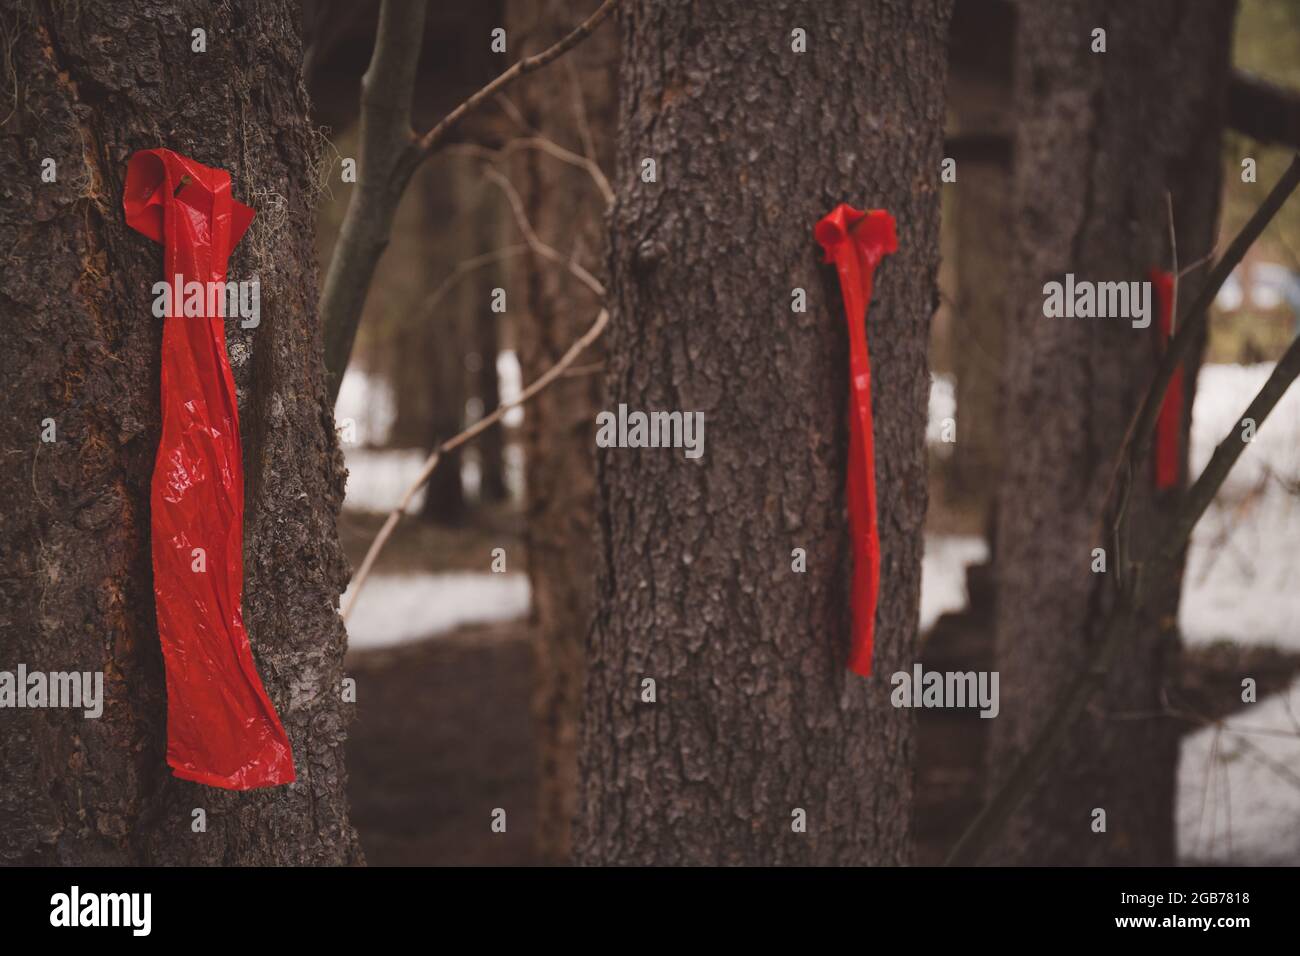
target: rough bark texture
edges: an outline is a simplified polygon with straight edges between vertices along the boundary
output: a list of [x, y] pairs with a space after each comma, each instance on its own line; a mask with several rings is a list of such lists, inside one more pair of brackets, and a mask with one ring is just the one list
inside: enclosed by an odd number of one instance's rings
[[[587, 373], [563, 379], [536, 397], [526, 409], [524, 430], [529, 571], [537, 623], [535, 711], [538, 731], [539, 775], [538, 853], [545, 862], [562, 862], [569, 858], [571, 822], [576, 808], [577, 730], [581, 710], [585, 644], [594, 596], [596, 484], [591, 424], [599, 407], [600, 375]], [[579, 154], [583, 147], [575, 101], [575, 70], [597, 161], [608, 174], [613, 168], [617, 111], [618, 35], [614, 23], [607, 23], [559, 62], [523, 81], [518, 100], [531, 126]], [[604, 274], [605, 230], [603, 199], [587, 174], [531, 149], [520, 156], [514, 170], [535, 229], [556, 248], [571, 253], [596, 276]], [[527, 316], [518, 326], [523, 382], [532, 382], [551, 367], [590, 325], [599, 306], [589, 291], [551, 263], [530, 258], [522, 270]], [[594, 9], [589, 0], [521, 0], [508, 5], [509, 30], [524, 55], [537, 52], [558, 40]], [[600, 342], [579, 361], [586, 366], [602, 361]]]
[[[847, 4], [715, 2], [697, 7], [633, 0], [620, 8], [623, 54], [616, 207], [611, 230], [612, 321], [604, 408], [703, 411], [707, 427], [704, 457], [691, 461], [678, 449], [598, 449], [600, 568], [584, 713], [576, 858], [587, 864], [898, 864], [909, 858], [912, 715], [889, 704], [889, 675], [914, 662], [926, 493], [924, 448], [929, 320], [935, 307], [946, 35], [950, 4], [941, 0]], [[847, 336], [836, 281], [811, 236], [816, 220], [840, 202], [891, 210], [898, 220], [900, 248], [879, 270], [869, 319], [882, 568], [874, 678], [847, 672], [849, 547], [843, 497], [847, 442]], [[792, 312], [792, 288], [808, 290], [808, 312]], [[794, 28], [807, 31], [808, 53], [791, 52]], [[639, 178], [645, 157], [657, 161], [657, 183]], [[807, 573], [792, 572], [794, 548], [807, 550]], [[657, 703], [642, 703], [644, 678], [656, 680]], [[807, 813], [807, 832], [792, 832], [796, 807]]]
[[[1172, 194], [1179, 261], [1185, 266], [1205, 256], [1213, 244], [1219, 193], [1219, 146], [1233, 7], [1230, 2], [1159, 0], [1139, 4], [1073, 0], [1054, 4], [1023, 3], [1017, 43], [1017, 162], [1011, 213], [1015, 228], [1008, 357], [1003, 470], [998, 527], [998, 651], [1002, 703], [995, 729], [993, 777], [997, 779], [1043, 724], [1070, 678], [1089, 663], [1119, 560], [1101, 536], [1100, 512], [1120, 441], [1158, 361], [1156, 327], [1135, 330], [1127, 320], [1045, 318], [1042, 285], [1072, 271], [1080, 281], [1145, 281], [1148, 267], [1170, 263], [1166, 190]], [[1048, 863], [1167, 864], [1173, 862], [1177, 727], [1161, 713], [1161, 690], [1178, 654], [1176, 581], [1134, 641], [1122, 650], [1105, 685], [991, 855], [1002, 862]], [[1139, 561], [1153, 518], [1175, 502], [1176, 492], [1154, 500], [1150, 469], [1134, 479], [1132, 547]], [[1188, 365], [1185, 413], [1190, 414], [1200, 344]], [[1090, 573], [1092, 547], [1107, 547], [1107, 575]], [[1090, 53], [1091, 30], [1106, 29], [1108, 52]], [[1092, 832], [1093, 808], [1106, 809], [1107, 832]], [[1183, 296], [1189, 296], [1206, 271], [1200, 268], [1183, 280]]]
[[[0, 711], [0, 859], [7, 863], [295, 864], [359, 862], [360, 850], [347, 817], [342, 743], [349, 709], [339, 701], [345, 633], [333, 605], [348, 573], [333, 528], [344, 484], [332, 421], [324, 403], [312, 241], [311, 142], [300, 75], [299, 16], [291, 4], [238, 0], [222, 5], [154, 1], [125, 10], [92, 4], [21, 4], [2, 14], [12, 59], [1, 98], [12, 111], [0, 129], [0, 245], [6, 250], [0, 292], [7, 333], [0, 341], [0, 366], [7, 371], [0, 495], [6, 503], [0, 544], [0, 668], [104, 671], [105, 707], [100, 720], [58, 709]], [[121, 202], [127, 160], [134, 151], [162, 145], [231, 172], [235, 197], [256, 208], [258, 219], [233, 254], [229, 278], [261, 280], [261, 326], [249, 331], [228, 323], [228, 342], [239, 394], [246, 469], [245, 614], [259, 671], [292, 741], [299, 781], [288, 787], [238, 794], [173, 779], [164, 761], [166, 692], [151, 589], [149, 485], [159, 428], [160, 321], [151, 316], [151, 285], [161, 277], [162, 248], [125, 226]], [[58, 182], [40, 182], [42, 158], [57, 160]], [[46, 417], [57, 423], [57, 442], [44, 445], [38, 435]], [[207, 30], [207, 53], [191, 53], [191, 29]], [[193, 808], [206, 809], [207, 833], [192, 832]]]

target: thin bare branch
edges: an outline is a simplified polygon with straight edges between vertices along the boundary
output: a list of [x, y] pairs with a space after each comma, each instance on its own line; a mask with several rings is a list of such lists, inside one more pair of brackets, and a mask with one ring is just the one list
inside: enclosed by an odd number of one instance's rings
[[584, 156], [594, 164], [598, 162], [593, 134], [590, 125], [582, 88], [581, 78], [573, 59], [565, 59], [566, 72], [571, 86], [575, 119], [583, 149]]
[[448, 149], [478, 158], [487, 162], [494, 162], [507, 158], [513, 153], [523, 149], [533, 149], [546, 153], [561, 161], [587, 172], [599, 190], [607, 208], [613, 204], [615, 197], [612, 187], [604, 172], [594, 160], [575, 153], [546, 137], [539, 135], [533, 135], [512, 140], [496, 151], [476, 144], [460, 144]]
[[1190, 306], [1180, 315], [1175, 314], [1176, 333], [1170, 341], [1141, 405], [1130, 421], [1118, 451], [1104, 500], [1108, 505], [1120, 474], [1129, 481], [1145, 457], [1166, 392], [1176, 370], [1191, 347], [1192, 341], [1207, 320], [1208, 310], [1219, 290], [1249, 249], [1300, 183], [1300, 153], [1298, 153], [1286, 171], [1251, 218], [1237, 235], [1206, 278]]
[[530, 249], [528, 243], [517, 243], [462, 260], [421, 302], [418, 307], [418, 315], [428, 315], [452, 289], [467, 275], [479, 269], [524, 253]]
[[410, 106], [424, 29], [426, 0], [382, 0], [374, 53], [362, 84], [359, 176], [327, 271], [320, 304], [324, 341], [328, 393], [331, 404], [336, 400], [377, 264], [387, 246], [397, 206], [415, 170], [445, 144], [453, 130], [465, 119], [520, 78], [551, 63], [582, 41], [610, 15], [619, 0], [608, 0], [562, 40], [538, 54], [520, 60], [459, 105], [421, 137], [411, 129]]
[[417, 479], [405, 491], [398, 505], [389, 514], [383, 526], [371, 545], [352, 583], [351, 590], [342, 610], [342, 619], [347, 620], [378, 556], [417, 493], [427, 482], [444, 454], [471, 440], [501, 419], [509, 410], [524, 404], [564, 374], [581, 353], [603, 333], [609, 318], [608, 310], [602, 308], [591, 326], [555, 364], [511, 401], [503, 403], [492, 413], [437, 447], [426, 460]]
[[518, 61], [488, 84], [473, 94], [424, 135], [418, 142], [418, 152], [421, 158], [431, 155], [459, 122], [472, 112], [522, 77], [550, 63], [571, 49], [588, 36], [610, 15], [619, 0], [604, 0], [600, 7], [568, 35], [552, 46], [542, 52]]
[[[1029, 793], [1106, 675], [1119, 649], [1129, 640], [1142, 621], [1144, 592], [1165, 586], [1174, 579], [1179, 559], [1194, 527], [1246, 447], [1237, 430], [1242, 419], [1251, 418], [1257, 432], [1291, 383], [1300, 375], [1300, 338], [1295, 339], [1279, 361], [1267, 381], [1217, 447], [1210, 461], [1181, 501], [1178, 509], [1154, 536], [1157, 542], [1131, 585], [1122, 587], [1103, 625], [1100, 646], [1089, 667], [1077, 674], [1033, 742], [954, 846], [946, 865], [968, 865], [977, 861]], [[1160, 370], [1148, 390], [1145, 403], [1131, 427], [1119, 460], [1125, 468], [1120, 496], [1126, 494], [1136, 462], [1140, 462], [1147, 420], [1144, 413], [1148, 405], [1158, 410], [1173, 369], [1182, 358], [1177, 349], [1180, 341], [1185, 352], [1198, 322], [1203, 324], [1205, 310], [1231, 271], [1300, 181], [1300, 155], [1210, 273], [1180, 322], [1178, 331], [1166, 351]]]
[[1210, 306], [1224, 283], [1265, 228], [1300, 183], [1300, 154], [1298, 154], [1265, 200], [1238, 234], [1206, 278], [1189, 307], [1176, 318], [1177, 332], [1171, 340], [1136, 418], [1132, 438], [1135, 463], [1141, 463], [1149, 446], [1164, 397], [1175, 371], [1190, 350], [1194, 337], [1205, 324]]
[[[1091, 667], [1077, 675], [1029, 749], [961, 837], [947, 860], [948, 865], [974, 864], [1030, 791], [1074, 722], [1104, 678], [1116, 654], [1137, 628], [1142, 607], [1142, 592], [1138, 589], [1121, 595], [1104, 626], [1099, 651]], [[1144, 573], [1149, 583], [1169, 580], [1194, 526], [1245, 447], [1235, 424], [1218, 445], [1212, 458], [1158, 538], [1159, 543]], [[1295, 339], [1239, 420], [1253, 417], [1257, 432], [1288, 387], [1300, 374], [1300, 338]]]
[[504, 192], [510, 204], [520, 230], [531, 248], [540, 256], [565, 267], [599, 298], [603, 299], [605, 295], [605, 287], [596, 277], [570, 257], [566, 257], [538, 237], [527, 217], [522, 200], [508, 179], [492, 167], [488, 167], [484, 174]]

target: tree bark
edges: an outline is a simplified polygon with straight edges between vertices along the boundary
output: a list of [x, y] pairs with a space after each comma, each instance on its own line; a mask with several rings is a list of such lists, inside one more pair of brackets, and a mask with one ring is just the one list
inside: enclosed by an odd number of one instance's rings
[[[539, 860], [550, 863], [568, 862], [571, 824], [576, 808], [578, 722], [581, 714], [585, 643], [594, 599], [596, 485], [591, 426], [599, 406], [600, 375], [586, 374], [563, 379], [536, 397], [526, 408], [523, 435], [525, 452], [528, 566], [537, 626], [535, 716], [538, 730], [539, 794], [537, 845]], [[567, 55], [572, 62], [558, 64], [522, 82], [518, 101], [529, 123], [546, 136], [580, 154], [583, 148], [570, 65], [575, 71], [596, 161], [607, 171], [613, 168], [617, 110], [618, 36], [608, 23]], [[587, 174], [535, 150], [523, 150], [513, 168], [532, 223], [545, 240], [603, 278], [605, 231], [603, 200]], [[548, 370], [589, 326], [598, 308], [590, 292], [552, 264], [530, 256], [521, 269], [526, 319], [517, 325], [522, 379], [530, 383]], [[528, 54], [547, 48], [590, 12], [591, 3], [580, 0], [520, 0], [508, 6], [510, 33]], [[604, 352], [599, 342], [581, 359], [583, 366], [600, 363]]]
[[[1220, 143], [1234, 4], [1217, 0], [1131, 4], [1074, 0], [1050, 5], [1022, 3], [1016, 49], [1017, 142], [1011, 216], [1015, 227], [1010, 301], [1016, 310], [1008, 327], [1003, 470], [998, 513], [998, 663], [1001, 674], [1001, 714], [994, 727], [992, 778], [1004, 775], [1051, 712], [1071, 678], [1088, 665], [1120, 564], [1099, 518], [1122, 438], [1158, 363], [1157, 328], [1135, 329], [1128, 320], [1046, 318], [1042, 285], [1072, 272], [1079, 281], [1146, 281], [1148, 267], [1170, 268], [1167, 191], [1172, 197], [1179, 263], [1184, 267], [1207, 255], [1213, 245], [1220, 186]], [[1174, 795], [1179, 727], [1162, 713], [1164, 681], [1176, 663], [1178, 581], [1173, 581], [1116, 661], [1105, 684], [1009, 827], [993, 860], [1018, 863], [1167, 865], [1174, 861]], [[1178, 491], [1155, 495], [1150, 472], [1136, 477], [1127, 509], [1133, 525], [1131, 558], [1141, 561], [1153, 522], [1177, 505]], [[1182, 446], [1185, 466], [1188, 427], [1203, 339], [1187, 364]], [[1107, 573], [1090, 572], [1096, 546], [1107, 548]], [[1180, 294], [1189, 296], [1206, 273], [1201, 267], [1184, 279]], [[1107, 53], [1091, 53], [1091, 32], [1106, 29]], [[1106, 832], [1093, 832], [1094, 810], [1106, 810]]]
[[[620, 8], [623, 53], [616, 206], [611, 218], [612, 318], [604, 408], [704, 412], [707, 436], [703, 457], [688, 461], [678, 449], [606, 449], [597, 452], [599, 572], [584, 711], [576, 858], [586, 864], [899, 864], [909, 857], [912, 733], [910, 712], [890, 706], [890, 674], [912, 666], [915, 648], [926, 493], [924, 443], [929, 380], [926, 357], [929, 321], [935, 307], [948, 2], [880, 0], [856, 4], [714, 2], [701, 8], [632, 0]], [[833, 271], [822, 264], [811, 232], [819, 217], [842, 201], [891, 211], [898, 220], [899, 249], [879, 270], [869, 319], [882, 570], [873, 678], [848, 673], [850, 550], [845, 518], [847, 335]], [[794, 287], [807, 289], [808, 312], [791, 311]], [[656, 160], [658, 182], [642, 181], [642, 158]], [[808, 53], [791, 52], [795, 28], [806, 30]], [[794, 548], [806, 549], [807, 573], [792, 571]], [[657, 703], [643, 703], [644, 679], [654, 679]], [[807, 832], [795, 832], [796, 809], [806, 811]]]
[[[0, 241], [9, 260], [0, 275], [8, 332], [0, 342], [0, 361], [10, 379], [0, 429], [6, 463], [0, 485], [7, 506], [0, 535], [0, 667], [104, 672], [104, 712], [87, 720], [78, 709], [4, 710], [0, 762], [8, 774], [0, 793], [0, 860], [10, 864], [333, 864], [361, 862], [361, 853], [347, 814], [342, 746], [349, 710], [339, 695], [346, 634], [334, 607], [348, 572], [334, 532], [344, 475], [324, 391], [313, 243], [312, 140], [306, 119], [297, 14], [292, 6], [258, 0], [233, 0], [219, 8], [183, 0], [137, 4], [129, 15], [96, 5], [17, 5], [13, 71], [2, 99], [15, 107], [0, 130], [0, 174], [10, 186], [0, 203]], [[164, 762], [166, 694], [151, 583], [149, 490], [158, 438], [161, 322], [151, 316], [152, 284], [161, 279], [161, 248], [125, 226], [121, 204], [127, 161], [134, 151], [162, 145], [232, 173], [234, 197], [256, 208], [257, 219], [232, 256], [229, 278], [261, 280], [261, 323], [253, 330], [228, 322], [228, 344], [239, 397], [246, 477], [244, 610], [260, 675], [290, 737], [299, 778], [290, 786], [237, 794], [175, 779]], [[41, 158], [56, 159], [57, 183], [40, 182]], [[207, 53], [191, 53], [191, 30], [206, 29]], [[43, 444], [38, 435], [46, 417], [57, 423], [57, 441]], [[206, 832], [194, 832], [196, 807], [206, 811]], [[140, 43], [141, 22], [148, 22], [150, 42]]]

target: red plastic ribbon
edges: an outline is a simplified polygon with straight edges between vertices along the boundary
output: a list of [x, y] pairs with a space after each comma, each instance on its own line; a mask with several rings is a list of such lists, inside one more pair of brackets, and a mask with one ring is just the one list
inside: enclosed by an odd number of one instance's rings
[[878, 599], [880, 568], [869, 357], [866, 329], [867, 310], [871, 298], [874, 270], [884, 256], [897, 251], [895, 220], [886, 210], [859, 211], [842, 203], [818, 222], [813, 233], [825, 252], [825, 261], [836, 265], [848, 324], [850, 351], [849, 454], [846, 491], [854, 559], [852, 598], [853, 633], [848, 669], [864, 677], [871, 674], [875, 613]]
[[[1160, 492], [1174, 487], [1178, 484], [1180, 469], [1180, 439], [1182, 426], [1184, 393], [1183, 369], [1181, 363], [1174, 371], [1157, 419], [1155, 442], [1155, 486]], [[1174, 279], [1171, 273], [1153, 267], [1148, 273], [1155, 289], [1159, 307], [1159, 332], [1162, 349], [1167, 348], [1173, 333], [1173, 295]]]
[[[219, 315], [184, 316], [183, 297], [174, 295], [163, 329], [161, 376], [162, 431], [151, 487], [152, 546], [157, 619], [168, 687], [168, 762], [177, 777], [223, 788], [241, 790], [292, 782], [296, 778], [288, 738], [259, 679], [242, 619], [243, 472], [235, 390], [225, 344], [224, 319]], [[133, 228], [164, 246], [165, 281], [202, 282], [207, 304], [209, 283], [225, 281], [229, 255], [253, 219], [253, 210], [233, 200], [229, 173], [204, 166], [165, 148], [136, 152], [129, 161], [124, 198], [125, 221]]]

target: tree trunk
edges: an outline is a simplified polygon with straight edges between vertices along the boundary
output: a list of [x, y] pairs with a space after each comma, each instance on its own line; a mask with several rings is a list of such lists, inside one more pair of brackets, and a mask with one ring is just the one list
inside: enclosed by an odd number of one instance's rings
[[[595, 468], [591, 427], [599, 406], [600, 376], [589, 372], [563, 379], [537, 396], [526, 408], [523, 435], [527, 468], [526, 495], [529, 572], [537, 625], [535, 710], [539, 759], [538, 855], [543, 862], [560, 863], [569, 859], [571, 823], [576, 809], [577, 728], [581, 710], [585, 644], [593, 603], [595, 563]], [[575, 101], [578, 82], [595, 158], [607, 172], [613, 169], [617, 104], [618, 37], [613, 23], [602, 27], [558, 63], [524, 81], [518, 99], [530, 125], [576, 152], [584, 150]], [[587, 174], [531, 149], [520, 154], [514, 170], [535, 229], [559, 250], [570, 252], [595, 275], [604, 274], [605, 225], [603, 199]], [[527, 318], [517, 325], [523, 382], [532, 382], [550, 368], [591, 324], [599, 307], [588, 290], [552, 263], [529, 258], [522, 270]], [[508, 5], [510, 29], [523, 55], [537, 52], [556, 41], [591, 12], [592, 5], [582, 0], [519, 0]], [[599, 343], [580, 358], [580, 365], [598, 364], [604, 355]]]
[[[295, 8], [261, 0], [235, 0], [220, 7], [184, 1], [139, 3], [129, 16], [93, 4], [18, 6], [13, 63], [2, 99], [15, 108], [3, 124], [0, 171], [10, 188], [0, 202], [0, 241], [10, 258], [0, 277], [9, 333], [0, 340], [0, 360], [9, 378], [1, 429], [6, 457], [0, 487], [7, 505], [0, 542], [4, 669], [103, 671], [105, 709], [98, 720], [68, 709], [6, 710], [1, 717], [0, 762], [9, 773], [0, 792], [0, 860], [9, 864], [332, 864], [360, 862], [360, 850], [347, 816], [342, 745], [350, 708], [340, 700], [345, 632], [334, 607], [348, 572], [334, 532], [344, 477], [323, 385], [312, 230], [316, 196], [310, 189], [313, 147], [299, 75], [302, 55]], [[152, 284], [161, 279], [161, 248], [126, 226], [121, 208], [126, 166], [132, 152], [161, 145], [232, 173], [234, 197], [256, 208], [257, 220], [233, 253], [229, 277], [261, 282], [261, 324], [253, 330], [227, 322], [229, 349], [239, 396], [246, 478], [244, 611], [260, 675], [291, 740], [299, 778], [290, 786], [238, 793], [173, 779], [164, 759], [166, 695], [151, 581], [149, 493], [159, 430], [160, 321], [151, 315]], [[42, 158], [56, 160], [57, 183], [40, 182]], [[206, 29], [207, 53], [191, 52], [191, 30]], [[57, 440], [46, 445], [39, 437], [44, 419], [54, 419]], [[196, 832], [198, 808], [206, 813], [206, 832]], [[140, 43], [141, 22], [149, 22], [151, 42]]]
[[[1010, 300], [1016, 309], [1006, 340], [1008, 355], [998, 536], [998, 657], [1003, 702], [994, 731], [992, 777], [999, 778], [1042, 726], [1072, 677], [1089, 664], [1120, 560], [1102, 534], [1101, 509], [1123, 435], [1157, 365], [1157, 327], [1136, 330], [1127, 319], [1045, 318], [1043, 285], [1072, 271], [1079, 281], [1145, 281], [1149, 266], [1170, 267], [1166, 191], [1172, 195], [1179, 263], [1184, 267], [1207, 255], [1213, 245], [1220, 186], [1220, 133], [1234, 6], [1220, 0], [1156, 0], [1139, 4], [1071, 0], [1050, 5], [1022, 3], [1017, 44], [1016, 92], [1019, 110], [1011, 220], [1016, 226]], [[1176, 581], [1139, 634], [1119, 655], [1104, 686], [1004, 835], [995, 859], [1016, 863], [1168, 865], [1174, 861], [1174, 789], [1179, 727], [1161, 714], [1164, 682], [1177, 660]], [[1177, 491], [1154, 495], [1150, 468], [1136, 477], [1128, 507], [1137, 561], [1154, 519], [1177, 503]], [[1183, 460], [1201, 342], [1188, 366], [1183, 431]], [[1106, 574], [1091, 573], [1095, 546], [1108, 549]], [[1182, 296], [1190, 296], [1206, 272], [1200, 267], [1183, 280]], [[1090, 52], [1094, 28], [1106, 30], [1107, 53]], [[1093, 832], [1095, 809], [1106, 810], [1106, 832]]]
[[[468, 379], [464, 363], [471, 344], [472, 317], [478, 291], [472, 283], [462, 281], [449, 291], [431, 314], [420, 313], [425, 344], [422, 351], [430, 357], [425, 371], [426, 387], [431, 390], [429, 450], [463, 431]], [[429, 229], [428, 246], [439, 254], [429, 257], [441, 265], [434, 270], [435, 283], [454, 268], [459, 260], [472, 253], [465, 253], [463, 207], [456, 181], [457, 166], [445, 162], [428, 165], [417, 173], [425, 205], [423, 211]], [[456, 524], [465, 520], [466, 506], [462, 480], [462, 452], [459, 447], [444, 457], [426, 485], [422, 518], [442, 524]]]
[[[702, 8], [633, 0], [620, 8], [623, 54], [616, 207], [611, 218], [612, 313], [605, 409], [703, 411], [707, 433], [703, 457], [689, 461], [678, 448], [598, 450], [600, 568], [585, 701], [576, 857], [587, 864], [900, 864], [909, 858], [911, 804], [911, 715], [890, 705], [890, 675], [914, 662], [926, 493], [924, 443], [929, 380], [926, 352], [936, 293], [940, 175], [949, 2], [881, 0], [855, 4], [714, 2]], [[869, 320], [882, 569], [873, 678], [848, 673], [850, 554], [844, 496], [847, 450], [847, 334], [836, 283], [811, 235], [817, 219], [842, 202], [891, 211], [898, 220], [899, 249], [879, 270]], [[794, 287], [807, 290], [808, 312], [791, 311]], [[808, 53], [791, 52], [795, 28], [806, 31]], [[806, 550], [807, 573], [792, 571], [792, 550]], [[656, 160], [657, 182], [642, 181], [643, 158]], [[658, 702], [642, 702], [650, 678]], [[800, 809], [806, 812], [806, 832], [795, 832]]]

